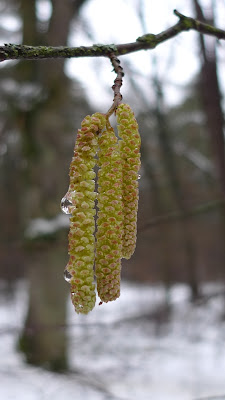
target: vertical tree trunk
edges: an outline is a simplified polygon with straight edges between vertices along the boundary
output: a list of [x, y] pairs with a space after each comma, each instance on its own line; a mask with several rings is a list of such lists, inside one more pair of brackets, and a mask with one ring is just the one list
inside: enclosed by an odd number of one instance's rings
[[19, 349], [24, 352], [27, 362], [36, 365], [59, 372], [67, 369], [67, 341], [65, 324], [66, 320], [66, 309], [65, 302], [68, 292], [67, 284], [63, 282], [63, 259], [65, 258], [66, 246], [61, 246], [55, 242], [51, 243], [43, 241], [43, 243], [37, 243], [30, 247], [30, 254], [28, 258], [30, 264], [28, 269], [29, 289], [29, 306], [24, 328], [19, 341]]
[[[216, 41], [210, 43], [210, 47], [207, 43], [203, 35], [199, 35], [199, 39], [202, 57], [202, 62], [199, 86], [207, 121], [207, 128], [211, 139], [212, 147], [220, 189], [223, 196], [225, 196], [225, 153], [224, 148], [225, 144], [224, 139], [224, 118], [221, 101], [221, 95], [219, 85], [217, 70], [216, 45]], [[213, 10], [211, 10], [211, 16], [210, 20], [206, 19], [198, 1], [197, 0], [193, 0], [197, 19], [205, 23], [210, 23], [214, 25]]]
[[[157, 102], [155, 113], [158, 125], [159, 144], [161, 151], [165, 172], [171, 185], [171, 190], [176, 206], [181, 213], [185, 215], [187, 211], [187, 208], [182, 190], [178, 173], [175, 163], [170, 139], [168, 126], [165, 115], [163, 111], [163, 97], [162, 88], [156, 76], [155, 79], [155, 87]], [[189, 284], [191, 291], [193, 301], [199, 296], [199, 289], [197, 269], [195, 245], [192, 239], [191, 228], [191, 222], [184, 218], [181, 223], [181, 233], [183, 241], [186, 265], [186, 269]]]
[[[158, 227], [160, 234], [161, 258], [159, 275], [162, 276], [163, 281], [167, 295], [165, 297], [165, 309], [168, 313], [170, 309], [170, 296], [169, 296], [171, 284], [172, 284], [171, 277], [171, 271], [173, 260], [171, 256], [171, 251], [168, 231], [168, 227], [163, 224], [162, 226]], [[152, 164], [148, 153], [146, 150], [146, 146], [142, 139], [142, 146], [141, 151], [142, 159], [142, 163], [144, 167], [145, 173], [148, 178], [151, 185], [151, 206], [153, 215], [161, 215], [165, 212], [166, 206], [164, 202], [160, 188], [154, 172], [154, 168]]]
[[[224, 128], [224, 117], [221, 100], [221, 95], [217, 71], [216, 40], [207, 43], [207, 38], [203, 37], [203, 35], [199, 35], [199, 42], [202, 58], [201, 72], [199, 82], [199, 88], [203, 106], [205, 112], [207, 124], [206, 127], [211, 140], [212, 154], [214, 158], [217, 175], [218, 185], [218, 191], [221, 197], [225, 198], [225, 151]], [[214, 17], [213, 2], [211, 8], [211, 15], [209, 19], [205, 18], [203, 11], [198, 0], [193, 0], [193, 4], [196, 12], [196, 18], [205, 23], [208, 23], [214, 25]], [[225, 206], [221, 208], [221, 234], [225, 243], [225, 241]], [[224, 276], [225, 248], [223, 245], [222, 277]]]
[[[69, 139], [73, 129], [65, 118], [66, 113], [71, 110], [73, 101], [70, 94], [71, 83], [64, 73], [64, 60], [50, 60], [37, 62], [26, 62], [27, 68], [19, 68], [18, 73], [23, 81], [38, 85], [45, 90], [45, 97], [30, 110], [19, 111], [19, 118], [24, 139], [24, 155], [27, 161], [25, 189], [26, 219], [41, 217], [52, 217], [60, 212], [60, 201], [68, 184], [68, 155], [66, 144]], [[27, 271], [29, 282], [29, 303], [27, 316], [23, 332], [20, 339], [20, 347], [23, 351], [28, 362], [56, 370], [64, 370], [67, 366], [67, 359], [66, 348], [67, 340], [65, 327], [66, 315], [66, 301], [69, 291], [63, 279], [63, 273], [67, 260], [67, 243], [63, 249], [54, 242], [46, 240], [39, 246], [38, 238], [30, 247]], [[21, 15], [23, 19], [23, 43], [35, 45], [40, 40], [43, 45], [67, 45], [70, 23], [74, 15], [74, 4], [84, 2], [52, 0], [52, 14], [48, 30], [41, 34], [38, 30], [38, 23], [36, 17], [35, 0], [29, 1], [21, 0]], [[72, 117], [76, 119], [79, 112], [79, 104]], [[82, 105], [82, 98], [78, 101]]]

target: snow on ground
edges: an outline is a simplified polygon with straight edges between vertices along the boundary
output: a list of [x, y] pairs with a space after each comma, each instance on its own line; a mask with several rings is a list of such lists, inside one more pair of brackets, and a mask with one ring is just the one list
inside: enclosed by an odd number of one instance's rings
[[[167, 295], [162, 287], [124, 284], [120, 299], [114, 302], [97, 307], [87, 316], [76, 316], [72, 306], [68, 301], [68, 328], [69, 346], [68, 353], [72, 372], [66, 375], [48, 372], [25, 364], [22, 355], [15, 348], [18, 332], [22, 327], [27, 305], [27, 291], [26, 282], [19, 282], [15, 295], [11, 300], [1, 298], [0, 309], [0, 399], [9, 400], [40, 400], [50, 399], [59, 400], [73, 398], [77, 400], [85, 399], [96, 400], [194, 400], [205, 398], [225, 400], [225, 323], [222, 317], [225, 313], [223, 296], [215, 296], [194, 306], [189, 302], [189, 292], [186, 286], [178, 285], [172, 288], [169, 294], [173, 307], [169, 318], [165, 318], [162, 306]], [[203, 288], [210, 293], [222, 289], [217, 284]], [[154, 312], [160, 308], [160, 313]]]

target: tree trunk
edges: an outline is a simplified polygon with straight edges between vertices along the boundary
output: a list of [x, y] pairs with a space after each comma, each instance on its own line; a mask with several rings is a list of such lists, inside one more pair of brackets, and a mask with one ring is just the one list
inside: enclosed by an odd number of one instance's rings
[[[159, 145], [161, 152], [162, 160], [164, 167], [165, 173], [170, 184], [170, 189], [175, 202], [175, 204], [178, 209], [184, 216], [188, 211], [181, 185], [179, 175], [176, 167], [169, 131], [168, 124], [166, 120], [166, 117], [163, 111], [163, 94], [161, 85], [156, 75], [155, 78], [155, 88], [157, 103], [155, 113], [158, 126], [158, 131]], [[181, 228], [180, 232], [184, 248], [185, 260], [188, 281], [191, 291], [193, 301], [199, 296], [199, 289], [197, 269], [195, 245], [192, 238], [191, 229], [191, 223], [188, 219], [184, 218], [180, 221]]]
[[63, 243], [63, 247], [56, 243], [49, 244], [50, 243], [37, 243], [30, 247], [30, 255], [28, 259], [30, 263], [28, 270], [29, 288], [29, 306], [24, 329], [19, 341], [19, 349], [25, 353], [27, 362], [36, 365], [59, 372], [67, 369], [67, 342], [65, 322], [66, 320], [66, 312], [65, 301], [68, 296], [68, 288], [66, 284], [63, 280], [63, 261], [65, 257], [66, 247]]
[[[45, 217], [50, 218], [60, 213], [60, 200], [63, 196], [68, 186], [68, 168], [74, 144], [73, 132], [75, 127], [71, 125], [72, 118], [68, 119], [67, 115], [73, 115], [73, 123], [81, 119], [80, 111], [85, 112], [86, 104], [81, 98], [72, 99], [71, 92], [71, 83], [64, 73], [64, 60], [25, 62], [28, 66], [25, 70], [19, 66], [17, 74], [21, 76], [22, 80], [27, 81], [31, 84], [36, 84], [43, 90], [45, 95], [30, 109], [18, 112], [18, 117], [21, 122], [21, 129], [24, 140], [24, 155], [27, 159], [24, 202], [26, 206], [23, 218], [28, 221], [33, 218]], [[30, 296], [27, 316], [23, 332], [20, 339], [20, 349], [24, 352], [28, 362], [56, 370], [64, 370], [67, 366], [67, 356], [66, 351], [67, 339], [64, 327], [66, 319], [66, 300], [70, 291], [63, 279], [63, 272], [67, 262], [67, 242], [62, 249], [54, 242], [47, 240], [40, 245], [38, 237], [30, 247], [27, 271], [30, 286], [29, 290]], [[24, 17], [23, 40], [25, 44], [36, 44], [40, 40], [43, 45], [66, 45], [74, 9], [75, 1], [52, 0], [52, 14], [48, 30], [44, 33], [38, 32], [38, 25], [35, 12], [35, 1], [21, 0], [21, 16]], [[27, 20], [28, 14], [32, 17]]]
[[[206, 116], [207, 122], [207, 127], [211, 140], [213, 154], [215, 161], [216, 168], [219, 186], [223, 197], [225, 195], [225, 159], [224, 144], [225, 146], [224, 137], [224, 118], [221, 101], [221, 95], [218, 78], [217, 69], [216, 46], [216, 41], [210, 42], [210, 45], [208, 45], [203, 35], [199, 35], [199, 39], [202, 57], [202, 64], [199, 85], [202, 101]], [[210, 23], [214, 24], [213, 10], [211, 10], [211, 16], [210, 20], [205, 18], [202, 10], [197, 0], [194, 0], [194, 3], [197, 19], [205, 23]]]
[[[218, 191], [221, 197], [225, 198], [225, 157], [224, 124], [224, 117], [221, 99], [221, 95], [217, 71], [216, 43], [215, 39], [213, 42], [207, 43], [207, 39], [204, 38], [203, 35], [199, 35], [199, 41], [202, 58], [201, 72], [199, 82], [199, 89], [206, 118], [207, 123], [206, 128], [210, 137], [213, 157], [214, 157], [218, 183]], [[214, 16], [213, 3], [211, 7], [211, 18], [206, 19], [198, 0], [193, 0], [195, 10], [197, 19], [205, 23], [214, 24]], [[225, 243], [225, 206], [220, 208], [221, 218], [221, 234]], [[223, 245], [223, 251], [222, 274], [224, 276], [225, 247]]]

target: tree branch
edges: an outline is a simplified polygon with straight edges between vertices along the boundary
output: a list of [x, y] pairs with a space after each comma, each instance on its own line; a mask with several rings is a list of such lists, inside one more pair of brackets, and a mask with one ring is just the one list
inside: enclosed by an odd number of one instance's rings
[[225, 203], [225, 199], [220, 199], [218, 200], [217, 200], [202, 204], [190, 209], [185, 212], [181, 212], [180, 210], [176, 211], [173, 211], [164, 215], [152, 218], [149, 222], [146, 223], [142, 226], [138, 228], [138, 233], [139, 233], [158, 225], [171, 223], [175, 222], [188, 218], [197, 216], [203, 213], [207, 213], [215, 210], [221, 207], [224, 207]]
[[109, 57], [112, 52], [117, 56], [132, 53], [137, 51], [153, 49], [161, 43], [174, 37], [180, 33], [191, 30], [204, 34], [213, 36], [219, 39], [225, 40], [225, 31], [199, 21], [193, 18], [187, 17], [175, 10], [174, 9], [174, 14], [179, 18], [179, 22], [166, 30], [158, 34], [146, 34], [137, 38], [135, 42], [115, 45], [113, 44], [106, 45], [102, 44], [95, 44], [91, 46], [70, 47], [64, 46], [60, 47], [42, 46], [33, 46], [9, 44], [5, 44], [4, 46], [0, 46], [0, 61], [11, 60], [29, 60], [36, 59], [59, 58], [97, 57]]

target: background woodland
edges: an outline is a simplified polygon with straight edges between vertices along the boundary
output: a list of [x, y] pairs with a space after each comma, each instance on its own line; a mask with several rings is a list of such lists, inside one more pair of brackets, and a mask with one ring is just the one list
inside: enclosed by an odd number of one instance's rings
[[[192, 301], [201, 298], [201, 285], [205, 282], [217, 281], [225, 283], [225, 180], [224, 119], [222, 89], [218, 74], [218, 62], [224, 63], [224, 57], [218, 61], [217, 51], [218, 41], [196, 33], [195, 40], [198, 50], [198, 73], [187, 85], [179, 88], [182, 94], [179, 104], [170, 105], [166, 99], [167, 81], [158, 75], [159, 56], [151, 55], [151, 68], [146, 72], [144, 64], [141, 77], [126, 57], [119, 58], [125, 71], [126, 91], [124, 101], [132, 105], [136, 113], [142, 139], [142, 167], [141, 171], [137, 250], [131, 260], [123, 263], [122, 279], [130, 281], [153, 284], [162, 283], [167, 290], [166, 309], [170, 306], [169, 290], [177, 281], [189, 285]], [[0, 67], [0, 178], [1, 194], [0, 217], [1, 221], [0, 242], [0, 278], [7, 283], [7, 294], [12, 293], [17, 279], [26, 278], [29, 282], [29, 304], [25, 323], [18, 344], [29, 363], [46, 366], [57, 371], [67, 369], [67, 339], [65, 330], [59, 329], [44, 331], [37, 328], [47, 324], [61, 327], [66, 321], [66, 302], [68, 298], [68, 286], [63, 280], [63, 271], [67, 261], [67, 240], [68, 224], [60, 218], [60, 201], [68, 188], [68, 169], [72, 154], [76, 132], [82, 119], [89, 113], [108, 111], [109, 103], [104, 110], [95, 105], [95, 98], [90, 102], [86, 91], [79, 81], [71, 78], [66, 71], [64, 59], [52, 60], [14, 61], [2, 63]], [[6, 43], [20, 43], [28, 45], [64, 46], [69, 44], [73, 31], [80, 30], [95, 43], [86, 20], [81, 16], [86, 0], [52, 1], [0, 0], [1, 15], [18, 22], [13, 29], [0, 18], [0, 34]], [[189, 0], [193, 18], [216, 26], [216, 2], [210, 2], [206, 7], [197, 0]], [[145, 31], [145, 20], [142, 7], [143, 2], [134, 2], [141, 26]], [[49, 17], [40, 18], [39, 8], [46, 2], [50, 8]], [[100, 83], [96, 97], [101, 97], [105, 90]], [[168, 62], [168, 69], [176, 58], [175, 53]], [[96, 60], [96, 76], [99, 67]], [[85, 79], [88, 89], [88, 75]]]

